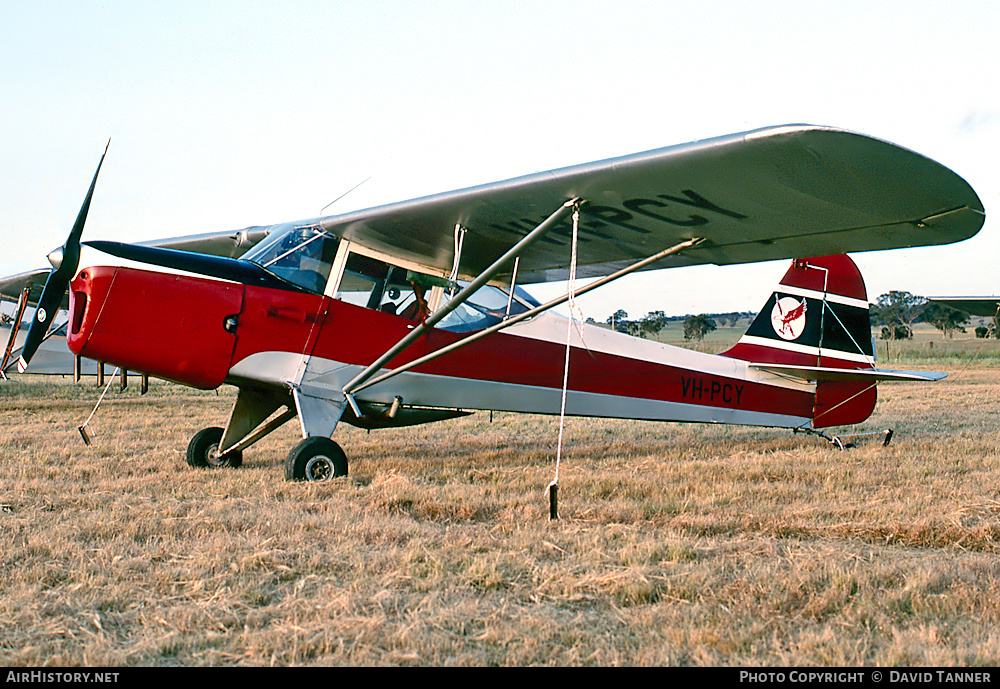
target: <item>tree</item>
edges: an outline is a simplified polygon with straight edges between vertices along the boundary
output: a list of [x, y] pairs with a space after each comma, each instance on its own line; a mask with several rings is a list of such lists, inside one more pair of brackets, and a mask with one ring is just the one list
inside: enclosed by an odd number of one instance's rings
[[628, 313], [623, 309], [619, 309], [610, 316], [606, 321], [607, 324], [611, 326], [613, 330], [620, 332], [625, 332], [621, 328], [621, 324], [628, 322]]
[[881, 339], [886, 340], [892, 340], [913, 339], [913, 334], [912, 330], [909, 326], [903, 325], [895, 325], [894, 327], [884, 326], [881, 329]]
[[654, 336], [660, 332], [667, 324], [668, 318], [662, 310], [649, 312], [639, 323], [641, 333], [643, 337]]
[[966, 332], [964, 327], [969, 321], [969, 315], [938, 303], [932, 302], [925, 307], [921, 319], [942, 331], [944, 338], [948, 339], [952, 338], [955, 330]]
[[693, 315], [687, 317], [684, 322], [684, 339], [701, 341], [706, 334], [717, 329], [717, 325], [715, 321], [705, 314]]
[[[912, 324], [919, 319], [927, 303], [925, 298], [903, 291], [894, 290], [879, 296], [870, 311], [871, 320], [874, 324], [883, 326], [883, 339], [908, 339], [912, 338]], [[887, 333], [890, 337], [886, 338]]]

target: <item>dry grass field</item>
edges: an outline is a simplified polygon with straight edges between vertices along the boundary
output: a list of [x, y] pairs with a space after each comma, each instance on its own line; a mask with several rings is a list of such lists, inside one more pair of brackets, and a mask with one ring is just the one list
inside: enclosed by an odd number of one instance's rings
[[485, 665], [994, 666], [1000, 663], [1000, 358], [995, 341], [943, 340], [931, 333], [881, 359], [883, 366], [944, 369], [953, 375], [941, 383], [882, 386], [878, 409], [860, 431], [896, 430], [889, 447], [867, 435], [845, 452], [814, 436], [744, 428], [569, 419], [560, 478], [560, 519], [550, 521], [545, 489], [554, 476], [557, 418], [484, 413], [429, 426], [369, 433], [342, 426], [336, 435], [351, 459], [351, 476], [321, 485], [287, 483], [280, 463], [297, 437], [292, 423], [247, 451], [240, 469], [195, 470], [182, 457], [192, 433], [225, 422], [233, 392], [201, 393], [155, 382], [147, 395], [112, 390], [93, 421], [94, 443], [85, 447], [77, 431], [101, 392], [94, 385], [27, 377], [0, 384], [0, 666], [340, 665]]

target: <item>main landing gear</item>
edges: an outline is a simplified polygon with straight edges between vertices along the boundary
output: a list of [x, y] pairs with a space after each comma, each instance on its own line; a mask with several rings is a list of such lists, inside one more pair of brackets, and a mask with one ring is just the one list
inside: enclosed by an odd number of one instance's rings
[[186, 454], [187, 463], [194, 467], [239, 467], [242, 463], [242, 450], [231, 451], [219, 456], [219, 447], [223, 434], [223, 428], [209, 427], [195, 434], [189, 443]]
[[321, 436], [307, 437], [297, 444], [289, 453], [285, 462], [285, 476], [287, 480], [316, 482], [347, 475], [348, 469], [348, 464], [346, 455], [340, 446], [331, 439]]
[[[285, 461], [285, 479], [292, 481], [302, 481], [317, 482], [348, 475], [348, 461], [345, 453], [337, 443], [326, 437], [314, 436], [306, 438], [293, 447]], [[242, 463], [242, 450], [233, 450], [222, 455], [218, 452], [224, 429], [216, 427], [209, 427], [195, 434], [188, 445], [186, 456], [187, 462], [191, 467], [239, 467]]]

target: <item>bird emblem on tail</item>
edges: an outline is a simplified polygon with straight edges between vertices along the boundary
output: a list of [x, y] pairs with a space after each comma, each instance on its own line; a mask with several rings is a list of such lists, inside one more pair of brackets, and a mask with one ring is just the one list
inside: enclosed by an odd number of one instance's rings
[[791, 297], [776, 298], [775, 304], [772, 310], [771, 317], [772, 326], [776, 334], [784, 340], [793, 340], [798, 338], [803, 332], [805, 325], [805, 317], [807, 305], [805, 297], [798, 301]]

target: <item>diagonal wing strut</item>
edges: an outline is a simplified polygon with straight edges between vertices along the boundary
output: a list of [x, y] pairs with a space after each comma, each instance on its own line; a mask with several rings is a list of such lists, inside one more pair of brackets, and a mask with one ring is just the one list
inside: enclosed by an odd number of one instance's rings
[[[542, 305], [518, 314], [490, 327], [472, 334], [460, 340], [377, 376], [345, 388], [345, 394], [349, 397], [364, 389], [389, 379], [406, 371], [430, 361], [492, 334], [569, 301], [569, 293]], [[575, 291], [575, 296], [578, 297], [590, 291], [645, 267], [668, 256], [676, 254], [686, 249], [694, 247], [704, 242], [704, 238], [694, 238], [672, 246], [585, 286]]]
[[474, 280], [456, 294], [454, 298], [411, 331], [395, 345], [352, 380], [342, 390], [357, 415], [362, 416], [353, 399], [353, 395], [362, 385], [376, 374], [380, 368], [414, 343], [437, 323], [467, 300], [470, 296], [487, 283], [511, 261], [565, 218], [582, 201], [571, 198], [485, 270]]

